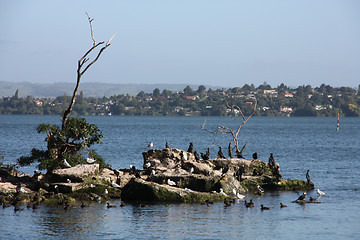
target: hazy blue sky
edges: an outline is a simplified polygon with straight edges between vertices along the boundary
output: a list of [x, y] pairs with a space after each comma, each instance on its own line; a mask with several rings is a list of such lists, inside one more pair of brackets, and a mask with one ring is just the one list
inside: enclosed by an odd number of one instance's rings
[[86, 11], [95, 19], [93, 23], [96, 41], [107, 41], [115, 31], [117, 34], [98, 62], [84, 76], [81, 82], [130, 83], [174, 83], [205, 84], [228, 87], [242, 86], [246, 83], [257, 86], [265, 82], [275, 87], [281, 83], [291, 86], [308, 85], [319, 86], [323, 83], [335, 86], [344, 86], [357, 87], [360, 83], [360, 1], [356, 0], [262, 0], [237, 1], [225, 0], [160, 0], [96, 1], [0, 0], [0, 81], [17, 82], [25, 81], [46, 83], [55, 82], [75, 82], [77, 61], [92, 45]]

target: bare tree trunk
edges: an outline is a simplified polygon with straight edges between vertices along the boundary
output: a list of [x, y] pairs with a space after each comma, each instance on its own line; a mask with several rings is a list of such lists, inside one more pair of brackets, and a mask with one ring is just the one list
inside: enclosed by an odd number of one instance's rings
[[67, 126], [69, 116], [72, 111], [75, 104], [78, 90], [80, 86], [80, 81], [82, 76], [91, 66], [93, 64], [98, 60], [102, 52], [109, 46], [110, 46], [110, 42], [114, 37], [116, 33], [115, 32], [105, 45], [100, 50], [97, 55], [95, 59], [85, 66], [83, 65], [90, 59], [86, 57], [89, 54], [96, 48], [100, 45], [105, 43], [103, 42], [96, 42], [94, 38], [92, 22], [95, 19], [91, 19], [87, 13], [88, 19], [90, 25], [91, 35], [93, 43], [93, 45], [83, 56], [83, 57], [78, 60], [77, 77], [76, 87], [75, 87], [71, 101], [67, 110], [66, 109], [63, 115], [62, 125], [62, 129], [65, 129]]

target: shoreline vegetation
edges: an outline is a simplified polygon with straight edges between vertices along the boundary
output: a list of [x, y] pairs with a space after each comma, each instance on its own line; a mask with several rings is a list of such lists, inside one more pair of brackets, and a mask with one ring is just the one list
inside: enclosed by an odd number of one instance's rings
[[[246, 84], [242, 87], [212, 90], [202, 85], [195, 90], [188, 86], [181, 91], [171, 91], [164, 89], [155, 88], [152, 93], [139, 92], [136, 96], [122, 94], [109, 97], [96, 98], [92, 97], [84, 97], [83, 91], [77, 95], [76, 102], [72, 111], [72, 115], [108, 115], [151, 116], [240, 116], [239, 111], [229, 106], [241, 106], [244, 115], [249, 115], [253, 110], [253, 99], [257, 99], [257, 105], [254, 116], [301, 116], [334, 117], [339, 115], [343, 117], [360, 117], [360, 87], [356, 90], [350, 87], [333, 87], [323, 84], [319, 87], [312, 88], [310, 85], [291, 88], [283, 84], [273, 88], [265, 82], [258, 87]], [[51, 115], [61, 115], [66, 109], [71, 101], [71, 96], [64, 95], [54, 98], [38, 98], [31, 96], [19, 97], [19, 89], [12, 96], [0, 98], [0, 114], [28, 114]]]

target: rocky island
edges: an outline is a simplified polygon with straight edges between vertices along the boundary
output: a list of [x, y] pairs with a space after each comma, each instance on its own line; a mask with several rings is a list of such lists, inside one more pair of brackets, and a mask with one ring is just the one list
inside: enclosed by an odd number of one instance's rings
[[224, 158], [208, 159], [205, 155], [201, 160], [196, 152], [190, 152], [174, 148], [166, 148], [162, 149], [150, 149], [143, 153], [144, 164], [142, 169], [137, 169], [133, 166], [127, 169], [100, 168], [98, 163], [88, 164], [81, 164], [71, 167], [54, 170], [45, 174], [35, 171], [34, 175], [28, 175], [20, 172], [11, 166], [0, 166], [0, 201], [3, 205], [10, 204], [16, 205], [28, 203], [37, 204], [41, 202], [57, 204], [66, 204], [77, 201], [105, 201], [109, 199], [120, 199], [127, 202], [198, 203], [203, 203], [207, 201], [221, 201], [227, 198], [235, 198], [247, 194], [262, 194], [266, 191], [276, 191], [311, 190], [315, 188], [313, 182], [300, 180], [287, 180], [282, 178], [279, 165], [271, 156], [268, 162], [257, 160], [248, 160], [241, 158]]

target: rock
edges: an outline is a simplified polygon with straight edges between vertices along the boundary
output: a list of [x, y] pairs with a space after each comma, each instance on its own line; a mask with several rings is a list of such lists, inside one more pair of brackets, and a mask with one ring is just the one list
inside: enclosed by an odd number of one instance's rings
[[99, 172], [99, 164], [80, 164], [70, 168], [60, 169], [58, 169], [54, 170], [51, 175], [51, 181], [62, 182], [67, 182], [65, 181], [70, 178], [71, 182], [82, 182], [84, 178], [94, 175]]
[[138, 201], [161, 202], [177, 202], [196, 203], [205, 202], [205, 200], [216, 201], [222, 201], [225, 196], [221, 194], [215, 193], [201, 192], [170, 186], [166, 184], [161, 184], [153, 182], [148, 182], [144, 180], [136, 178], [134, 178], [122, 189], [122, 199], [126, 201]]

